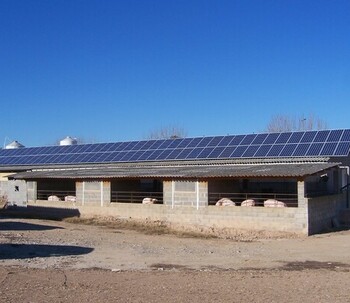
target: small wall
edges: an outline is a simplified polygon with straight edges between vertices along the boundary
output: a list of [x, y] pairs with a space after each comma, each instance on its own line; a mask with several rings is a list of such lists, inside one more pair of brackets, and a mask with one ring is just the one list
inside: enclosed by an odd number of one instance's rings
[[309, 234], [313, 234], [321, 232], [329, 229], [334, 227], [332, 220], [339, 219], [339, 214], [341, 210], [346, 209], [347, 205], [346, 200], [346, 193], [341, 194], [311, 198], [307, 199], [308, 215]]
[[303, 234], [307, 234], [308, 230], [304, 210], [299, 208], [275, 208], [253, 207], [223, 207], [213, 206], [196, 208], [191, 206], [175, 207], [154, 204], [150, 205], [122, 203], [114, 203], [108, 204], [104, 207], [92, 206], [85, 205], [81, 206], [68, 202], [59, 202], [37, 201], [32, 205], [50, 207], [60, 207], [77, 209], [81, 216], [114, 216], [124, 218], [158, 220], [180, 225], [185, 228], [202, 227], [210, 227], [220, 229], [243, 229], [254, 230], [277, 231], [291, 232]]

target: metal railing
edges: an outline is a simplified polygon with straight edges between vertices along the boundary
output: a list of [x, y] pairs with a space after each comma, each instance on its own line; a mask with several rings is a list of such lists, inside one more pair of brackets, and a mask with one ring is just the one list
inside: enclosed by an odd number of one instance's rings
[[235, 202], [237, 206], [240, 206], [241, 202], [248, 199], [253, 199], [255, 202], [255, 206], [263, 206], [265, 200], [270, 199], [274, 199], [286, 203], [288, 207], [298, 207], [298, 198], [297, 194], [281, 193], [218, 193], [212, 192], [208, 194], [209, 198], [208, 205], [215, 205], [217, 201], [223, 198], [227, 198]]
[[114, 203], [142, 203], [142, 200], [147, 197], [157, 199], [157, 204], [162, 204], [163, 202], [163, 192], [145, 192], [125, 191], [112, 191], [111, 194], [111, 202]]
[[51, 196], [54, 196], [58, 197], [61, 201], [65, 201], [65, 197], [70, 196], [74, 196], [76, 195], [76, 191], [74, 190], [60, 191], [62, 190], [37, 190], [37, 200], [49, 200], [47, 199]]

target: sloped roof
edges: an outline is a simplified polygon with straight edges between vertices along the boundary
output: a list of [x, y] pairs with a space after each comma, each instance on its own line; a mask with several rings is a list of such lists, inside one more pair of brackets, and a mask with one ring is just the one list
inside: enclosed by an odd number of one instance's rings
[[182, 161], [231, 160], [235, 159], [282, 158], [289, 157], [293, 158], [312, 157], [348, 157], [350, 152], [350, 129], [338, 129], [334, 130], [306, 131], [239, 135], [214, 136], [204, 137], [150, 140], [87, 144], [62, 146], [33, 147], [17, 149], [0, 149], [0, 168], [27, 166], [34, 167], [56, 165], [78, 165], [132, 163]]
[[205, 164], [197, 165], [193, 164], [171, 165], [133, 165], [105, 166], [99, 166], [87, 168], [78, 167], [69, 169], [46, 169], [23, 172], [10, 176], [16, 179], [45, 179], [49, 178], [60, 179], [98, 179], [121, 178], [220, 178], [224, 177], [237, 178], [249, 178], [256, 177], [263, 178], [267, 177], [294, 178], [300, 178], [315, 174], [339, 165], [338, 163], [314, 162], [303, 163], [301, 162], [296, 162], [274, 163], [268, 162], [266, 163], [242, 163], [220, 164]]

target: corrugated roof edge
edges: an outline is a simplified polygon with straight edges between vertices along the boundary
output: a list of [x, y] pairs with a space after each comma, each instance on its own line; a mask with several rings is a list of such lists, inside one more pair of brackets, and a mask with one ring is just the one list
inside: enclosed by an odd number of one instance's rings
[[255, 164], [249, 163], [245, 164], [207, 165], [159, 166], [145, 167], [133, 167], [131, 170], [130, 167], [105, 167], [66, 169], [48, 169], [23, 172], [10, 176], [14, 179], [97, 179], [120, 178], [199, 178], [203, 179], [210, 178], [220, 178], [224, 177], [237, 178], [259, 177], [264, 178], [268, 177], [293, 178], [305, 177], [311, 175], [339, 166], [339, 163], [291, 163], [275, 163]]

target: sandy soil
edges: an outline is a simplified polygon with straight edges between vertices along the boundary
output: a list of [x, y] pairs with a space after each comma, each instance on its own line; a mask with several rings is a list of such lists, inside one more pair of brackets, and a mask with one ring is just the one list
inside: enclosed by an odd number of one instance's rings
[[249, 238], [241, 237], [240, 241], [222, 239], [186, 238], [173, 235], [149, 235], [130, 230], [43, 220], [0, 218], [0, 302], [102, 302], [106, 301], [119, 302], [214, 302], [292, 302], [350, 302], [350, 231], [342, 231], [308, 237], [277, 239], [261, 239], [253, 241]]

